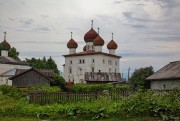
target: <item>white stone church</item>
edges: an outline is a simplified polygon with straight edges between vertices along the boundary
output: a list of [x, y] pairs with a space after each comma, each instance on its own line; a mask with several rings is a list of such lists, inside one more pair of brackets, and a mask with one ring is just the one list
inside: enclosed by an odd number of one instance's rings
[[65, 55], [62, 55], [65, 57], [64, 72], [64, 77], [66, 81], [66, 82], [83, 83], [106, 83], [119, 82], [121, 81], [121, 77], [119, 67], [119, 63], [121, 56], [117, 56], [115, 52], [118, 46], [113, 39], [113, 33], [112, 36], [112, 40], [107, 44], [107, 48], [109, 51], [109, 53], [102, 52], [102, 48], [104, 44], [104, 40], [100, 37], [99, 32], [99, 28], [97, 33], [93, 28], [93, 21], [92, 24], [91, 28], [84, 36], [84, 42], [85, 40], [86, 44], [84, 47], [82, 52], [76, 52], [76, 47], [77, 49], [78, 45], [72, 37], [72, 32], [71, 34], [71, 38], [67, 44], [67, 46], [69, 49], [69, 54]]

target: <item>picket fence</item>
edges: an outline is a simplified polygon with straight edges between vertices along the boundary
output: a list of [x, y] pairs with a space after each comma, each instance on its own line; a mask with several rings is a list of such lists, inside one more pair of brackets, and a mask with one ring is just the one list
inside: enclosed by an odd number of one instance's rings
[[93, 101], [98, 99], [99, 98], [106, 97], [104, 98], [110, 99], [115, 101], [119, 101], [118, 100], [128, 96], [134, 92], [131, 90], [121, 90], [119, 91], [105, 91], [97, 93], [98, 92], [82, 92], [84, 93], [78, 92], [48, 92], [50, 93], [44, 92], [34, 92], [28, 95], [28, 98], [30, 103], [34, 103], [42, 105], [48, 104], [59, 103], [68, 103], [73, 102], [75, 103], [81, 101]]

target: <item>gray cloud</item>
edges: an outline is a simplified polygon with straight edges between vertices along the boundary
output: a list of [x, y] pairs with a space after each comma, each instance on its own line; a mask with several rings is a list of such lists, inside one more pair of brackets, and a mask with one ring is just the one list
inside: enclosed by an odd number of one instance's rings
[[146, 52], [147, 53], [143, 52], [127, 52], [129, 53], [124, 53], [120, 54], [125, 58], [132, 57], [145, 57], [143, 58], [149, 57], [153, 58], [162, 57], [169, 57], [179, 55], [179, 53], [177, 52], [159, 52], [153, 53], [155, 52], [150, 53]]
[[50, 32], [51, 30], [47, 27], [36, 27], [30, 31], [37, 32]]
[[19, 20], [19, 23], [22, 23], [24, 25], [32, 25], [33, 21], [33, 19], [23, 19]]

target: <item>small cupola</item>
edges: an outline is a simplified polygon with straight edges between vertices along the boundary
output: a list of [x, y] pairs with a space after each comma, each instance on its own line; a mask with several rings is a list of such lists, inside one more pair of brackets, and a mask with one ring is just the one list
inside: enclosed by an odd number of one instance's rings
[[102, 47], [104, 44], [104, 40], [100, 37], [99, 32], [99, 27], [98, 30], [98, 36], [93, 40], [93, 44], [95, 47], [95, 51], [97, 52], [98, 51], [102, 52]]
[[4, 41], [0, 43], [1, 56], [8, 56], [8, 52], [11, 48], [11, 46], [6, 40], [6, 34], [8, 33], [4, 32]]
[[71, 38], [67, 44], [67, 48], [68, 47], [70, 51], [69, 54], [71, 54], [76, 53], [76, 49], [78, 46], [78, 45], [74, 40], [73, 38], [72, 40], [72, 31], [71, 33]]
[[116, 50], [118, 46], [113, 39], [113, 32], [112, 34], [112, 39], [107, 45], [108, 50], [109, 48], [109, 54], [115, 54], [115, 50]]

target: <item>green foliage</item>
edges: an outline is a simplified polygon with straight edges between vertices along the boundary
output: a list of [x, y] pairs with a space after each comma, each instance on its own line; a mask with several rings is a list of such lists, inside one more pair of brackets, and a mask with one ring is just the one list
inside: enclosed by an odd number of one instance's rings
[[21, 100], [17, 100], [11, 97], [4, 95], [0, 94], [0, 116], [29, 117], [37, 118], [42, 119], [60, 119], [64, 118], [69, 119], [103, 119], [111, 117], [112, 118], [122, 119], [125, 118], [142, 117], [147, 117], [151, 116], [160, 117], [165, 120], [179, 120], [180, 118], [180, 93], [179, 91], [175, 91], [168, 93], [165, 92], [163, 93], [148, 91], [146, 92], [137, 92], [137, 93], [125, 98], [123, 98], [117, 102], [112, 101], [114, 100], [109, 100], [108, 97], [104, 96], [92, 102], [83, 101], [78, 103], [58, 104], [46, 105], [42, 106], [34, 104], [28, 104], [26, 99], [24, 98], [19, 99]]
[[13, 47], [9, 50], [8, 55], [8, 56], [14, 58], [14, 59], [18, 59], [19, 61], [19, 59], [18, 55], [19, 57], [19, 52], [17, 52], [16, 48]]
[[152, 66], [148, 67], [142, 68], [135, 70], [130, 79], [130, 82], [134, 89], [135, 87], [137, 89], [138, 88], [142, 89], [149, 88], [150, 85], [149, 84], [146, 80], [145, 82], [145, 79], [154, 73], [153, 68]]
[[17, 88], [13, 86], [4, 85], [0, 85], [0, 93], [1, 91], [3, 95], [6, 95], [17, 99], [23, 96], [24, 94]]
[[54, 86], [60, 86], [65, 92], [66, 88], [66, 84], [64, 78], [59, 75], [60, 74], [54, 73], [53, 80], [52, 82], [51, 80], [51, 85]]
[[36, 58], [29, 59], [25, 58], [27, 59], [25, 61], [30, 64], [31, 67], [39, 69], [53, 69], [55, 73], [58, 73], [59, 75], [58, 67], [57, 69], [57, 64], [55, 62], [51, 57], [47, 59], [44, 57], [42, 58], [44, 59], [34, 59]]
[[57, 86], [58, 87], [53, 86], [53, 87], [46, 85], [44, 86], [36, 86], [30, 87], [28, 88], [28, 92], [60, 92], [61, 90], [61, 88]]
[[77, 84], [69, 88], [69, 91], [74, 92], [101, 92], [105, 90], [110, 90], [108, 91], [117, 90], [126, 90], [131, 88], [127, 85], [122, 85], [124, 86], [119, 85], [113, 86], [115, 85], [107, 84]]

